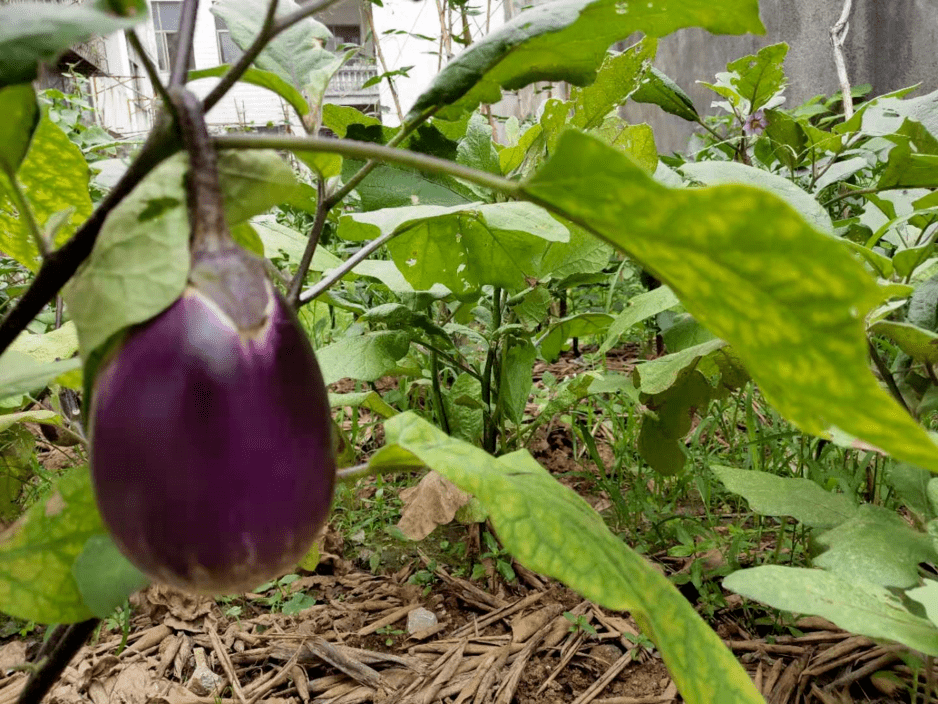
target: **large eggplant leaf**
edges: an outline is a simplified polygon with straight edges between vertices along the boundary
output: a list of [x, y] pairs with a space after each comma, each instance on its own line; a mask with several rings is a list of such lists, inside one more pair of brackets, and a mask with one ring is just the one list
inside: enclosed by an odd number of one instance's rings
[[526, 278], [538, 278], [549, 273], [543, 264], [550, 243], [566, 243], [569, 239], [568, 229], [541, 209], [522, 202], [491, 204], [476, 203], [463, 206], [413, 206], [346, 215], [340, 219], [338, 235], [358, 242], [394, 232], [400, 233], [388, 243], [388, 248], [397, 267], [416, 290], [428, 290], [435, 284], [442, 284], [458, 295], [478, 290], [483, 285], [496, 285], [512, 290], [523, 290], [527, 285]]
[[782, 477], [760, 471], [746, 470], [725, 466], [714, 465], [710, 467], [728, 490], [745, 498], [754, 512], [766, 516], [790, 516], [811, 527], [829, 527], [843, 523], [857, 513], [856, 503], [846, 495], [826, 491], [815, 482], [799, 477]]
[[[238, 80], [270, 90], [288, 101], [301, 118], [309, 112], [309, 107], [303, 95], [280, 75], [273, 72], [249, 67]], [[191, 71], [188, 75], [189, 82], [204, 78], [213, 77], [221, 77], [232, 67], [226, 63], [218, 66]]]
[[556, 0], [527, 9], [500, 28], [474, 44], [448, 64], [415, 103], [407, 119], [412, 121], [425, 112], [449, 106], [435, 114], [454, 119], [464, 111], [473, 109], [480, 103], [494, 103], [500, 99], [502, 89], [513, 90], [538, 81], [566, 81], [578, 87], [592, 83], [610, 45], [640, 31], [651, 37], [661, 37], [684, 27], [701, 27], [716, 34], [764, 33], [764, 28], [759, 18], [757, 0], [731, 0], [717, 4], [707, 0], [654, 0], [650, 2], [629, 2], [622, 0]]
[[689, 312], [719, 337], [730, 343], [768, 400], [788, 419], [805, 431], [826, 437], [832, 426], [875, 445], [901, 459], [938, 472], [938, 448], [925, 431], [880, 386], [869, 367], [863, 318], [885, 298], [884, 292], [841, 242], [817, 231], [785, 203], [762, 189], [732, 184], [698, 189], [671, 189], [661, 185], [620, 152], [572, 129], [561, 137], [555, 155], [520, 189], [531, 199], [587, 227], [643, 264], [674, 291]]
[[896, 596], [884, 587], [821, 570], [768, 565], [735, 572], [724, 579], [723, 584], [725, 588], [779, 609], [797, 613], [823, 616], [847, 631], [875, 638], [883, 638], [899, 642], [929, 655], [938, 655], [938, 627], [929, 620], [910, 613]]
[[64, 475], [49, 498], [36, 504], [16, 523], [0, 536], [0, 612], [41, 623], [71, 623], [91, 618], [92, 614], [84, 602], [72, 573], [73, 564], [90, 537], [105, 531], [95, 506], [88, 467], [77, 467]]
[[[63, 222], [55, 234], [55, 245], [63, 244], [91, 214], [92, 206], [88, 188], [90, 172], [80, 149], [70, 141], [66, 134], [46, 116], [43, 116], [35, 130], [25, 156], [15, 173], [17, 183], [40, 229], [63, 218]], [[38, 248], [25, 218], [19, 216], [20, 209], [14, 197], [8, 176], [0, 169], [0, 249], [34, 272], [39, 267]]]
[[463, 490], [474, 495], [486, 509], [503, 545], [518, 561], [532, 570], [558, 579], [591, 600], [609, 609], [628, 610], [658, 647], [685, 701], [691, 704], [754, 704], [764, 702], [747, 674], [719, 638], [666, 578], [610, 532], [600, 516], [581, 498], [556, 480], [524, 450], [496, 459], [475, 446], [449, 436], [409, 411], [385, 422], [387, 445], [370, 460], [373, 467], [380, 468], [384, 457], [395, 464], [407, 464], [405, 458], [410, 455], [412, 464], [430, 466]]
[[26, 156], [32, 136], [40, 118], [40, 112], [35, 92], [30, 83], [0, 88], [0, 113], [6, 117], [0, 124], [0, 166], [4, 172], [15, 173]]

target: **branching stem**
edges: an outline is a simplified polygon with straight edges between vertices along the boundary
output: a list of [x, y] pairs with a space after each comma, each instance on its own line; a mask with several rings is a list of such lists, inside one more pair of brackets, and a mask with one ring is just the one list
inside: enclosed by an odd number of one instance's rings
[[177, 36], [178, 40], [176, 55], [172, 57], [173, 63], [169, 84], [171, 88], [183, 85], [186, 80], [190, 54], [192, 53], [196, 16], [198, 9], [199, 0], [183, 0], [182, 4], [179, 28]]

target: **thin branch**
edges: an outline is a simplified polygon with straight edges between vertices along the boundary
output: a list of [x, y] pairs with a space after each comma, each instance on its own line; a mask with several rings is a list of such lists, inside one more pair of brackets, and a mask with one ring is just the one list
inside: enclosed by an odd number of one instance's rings
[[[375, 160], [414, 168], [424, 172], [453, 176], [513, 197], [522, 191], [519, 183], [496, 175], [443, 159], [405, 150], [370, 143], [319, 137], [299, 137], [283, 135], [244, 135], [231, 134], [214, 136], [213, 141], [218, 149], [274, 149], [333, 153], [356, 159]], [[338, 193], [326, 198], [326, 203], [336, 201]]]
[[869, 353], [880, 375], [883, 379], [896, 401], [911, 415], [913, 415], [900, 391], [892, 374], [880, 356], [873, 343], [868, 340], [868, 345]]
[[[380, 44], [380, 41], [376, 31], [373, 16], [372, 3], [369, 1], [365, 3], [364, 13], [372, 36], [372, 41], [376, 56], [378, 59], [382, 69], [385, 74], [389, 73]], [[398, 116], [400, 122], [404, 124], [404, 116], [398, 94], [392, 77], [387, 75], [387, 80], [391, 94]]]
[[291, 306], [296, 310], [300, 304], [300, 291], [310, 266], [327, 219], [331, 206], [326, 207], [326, 197], [324, 196], [325, 180], [320, 177], [319, 181], [317, 210], [313, 225], [310, 231], [305, 249], [289, 289], [287, 299]]
[[370, 242], [342, 264], [334, 269], [330, 273], [311, 288], [303, 291], [298, 300], [300, 305], [307, 304], [324, 293], [375, 251], [399, 234], [401, 232], [395, 231], [381, 236]]
[[18, 698], [18, 704], [39, 704], [98, 625], [100, 619], [95, 618], [71, 625], [65, 630], [57, 629], [58, 638], [54, 646], [36, 663], [37, 669], [31, 674]]
[[868, 188], [852, 190], [833, 197], [821, 205], [826, 208], [842, 200], [844, 200], [853, 196], [873, 194], [885, 189], [877, 187], [872, 187]]
[[852, 0], [845, 0], [840, 17], [830, 30], [830, 40], [833, 50], [834, 58], [842, 93], [845, 119], [850, 120], [854, 113], [852, 93], [843, 49], [849, 29], [849, 18], [852, 7]]
[[173, 87], [180, 86], [185, 83], [188, 71], [189, 57], [192, 51], [196, 17], [198, 9], [199, 0], [183, 0], [182, 5], [179, 29], [177, 34], [178, 40], [176, 55], [173, 60], [173, 65], [169, 85]]
[[5, 351], [15, 338], [56, 295], [90, 254], [106, 217], [143, 179], [157, 165], [180, 149], [179, 142], [167, 127], [153, 131], [135, 160], [87, 221], [81, 226], [72, 238], [61, 247], [48, 255], [27, 290], [0, 324], [0, 354]]
[[172, 103], [165, 87], [160, 79], [157, 68], [143, 46], [139, 36], [134, 29], [129, 29], [125, 31], [127, 39], [138, 55], [143, 64], [153, 89], [160, 97], [164, 104], [168, 109], [173, 110]]

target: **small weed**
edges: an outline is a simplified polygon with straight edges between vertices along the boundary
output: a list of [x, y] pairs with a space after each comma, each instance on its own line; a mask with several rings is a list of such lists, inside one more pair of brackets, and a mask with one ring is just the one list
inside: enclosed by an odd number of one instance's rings
[[568, 629], [569, 632], [582, 633], [586, 633], [595, 638], [598, 634], [596, 630], [589, 622], [585, 615], [575, 615], [568, 611], [563, 613], [564, 617], [571, 622], [571, 626]]
[[390, 624], [377, 629], [376, 633], [383, 636], [387, 636], [385, 640], [385, 645], [390, 647], [390, 646], [394, 645], [396, 636], [404, 635], [404, 630], [396, 629]]

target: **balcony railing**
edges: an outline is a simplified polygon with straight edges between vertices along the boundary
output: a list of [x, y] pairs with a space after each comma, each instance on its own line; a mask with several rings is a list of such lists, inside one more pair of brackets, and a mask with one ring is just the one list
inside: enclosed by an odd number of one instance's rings
[[352, 63], [346, 65], [335, 74], [326, 91], [325, 96], [328, 99], [344, 100], [361, 97], [376, 98], [379, 93], [379, 86], [375, 84], [366, 88], [362, 87], [364, 83], [378, 75], [377, 67], [373, 65]]

